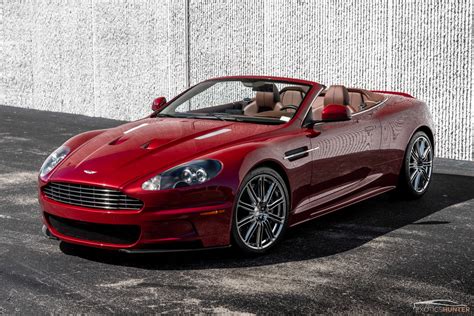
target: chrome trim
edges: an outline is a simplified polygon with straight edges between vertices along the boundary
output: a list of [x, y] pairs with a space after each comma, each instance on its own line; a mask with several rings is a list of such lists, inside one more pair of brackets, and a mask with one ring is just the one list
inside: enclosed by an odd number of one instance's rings
[[300, 156], [298, 155], [304, 154], [320, 149], [320, 147], [315, 147], [317, 148], [314, 148], [303, 151], [293, 154], [289, 155], [284, 157], [283, 159], [287, 160], [292, 158], [295, 157]]
[[87, 185], [50, 182], [44, 187], [42, 189], [43, 194], [48, 198], [61, 203], [80, 206], [97, 209], [133, 210], [140, 210], [143, 206], [143, 202], [139, 200], [126, 195], [120, 191]]
[[56, 196], [61, 199], [67, 200], [76, 201], [87, 203], [110, 205], [116, 204], [118, 205], [122, 203], [129, 205], [140, 205], [141, 203], [126, 199], [128, 198], [118, 197], [114, 199], [106, 198], [100, 198], [92, 196], [85, 196], [69, 193], [59, 192], [53, 189], [45, 188], [44, 190], [47, 195]]
[[390, 96], [388, 97], [384, 97], [386, 98], [374, 106], [371, 107], [367, 109], [351, 114], [351, 118], [360, 114], [362, 114], [368, 111], [373, 110], [378, 107], [384, 104], [390, 97]]
[[119, 198], [123, 195], [119, 192], [103, 192], [105, 193], [99, 192], [100, 193], [94, 192], [87, 192], [86, 190], [68, 189], [57, 186], [53, 187], [47, 187], [43, 188], [46, 190], [50, 190], [62, 192], [69, 194], [70, 193], [78, 193], [82, 196], [88, 196], [86, 195], [95, 196], [102, 196], [108, 198]]
[[52, 183], [56, 186], [61, 187], [71, 188], [71, 187], [75, 188], [79, 187], [81, 191], [82, 190], [88, 190], [94, 192], [94, 193], [98, 191], [101, 192], [117, 193], [122, 194], [122, 192], [116, 190], [103, 188], [101, 187], [97, 187], [85, 185], [77, 184], [70, 184], [55, 182], [50, 182]]

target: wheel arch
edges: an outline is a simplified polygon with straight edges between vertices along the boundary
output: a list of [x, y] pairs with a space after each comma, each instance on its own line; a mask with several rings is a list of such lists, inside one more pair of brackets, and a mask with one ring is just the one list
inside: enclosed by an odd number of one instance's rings
[[425, 125], [421, 125], [423, 126], [418, 127], [412, 134], [410, 138], [410, 140], [413, 136], [415, 134], [420, 131], [426, 133], [430, 140], [433, 147], [433, 153], [435, 149], [435, 144], [433, 130], [432, 132], [431, 128]]
[[412, 189], [410, 189], [406, 181], [410, 177], [406, 168], [406, 158], [409, 153], [410, 145], [414, 137], [418, 132], [422, 132], [426, 134], [432, 144], [433, 156], [434, 158], [434, 148], [435, 150], [434, 135], [432, 130], [429, 126], [421, 125], [413, 131], [408, 141], [402, 165], [400, 170], [399, 177], [397, 185], [397, 189], [398, 193], [401, 193], [411, 199], [419, 197], [425, 193], [430, 181], [428, 182], [427, 187], [423, 189], [422, 193], [418, 194], [413, 193]]
[[284, 167], [275, 161], [271, 160], [265, 160], [259, 162], [252, 167], [248, 172], [250, 172], [254, 170], [259, 168], [266, 167], [272, 169], [278, 173], [282, 178], [286, 186], [287, 186], [289, 198], [289, 205], [292, 205], [292, 194], [291, 187], [288, 176]]

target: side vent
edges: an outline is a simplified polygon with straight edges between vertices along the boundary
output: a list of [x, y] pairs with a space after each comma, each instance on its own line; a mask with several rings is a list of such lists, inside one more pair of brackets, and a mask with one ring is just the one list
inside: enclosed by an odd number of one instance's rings
[[308, 156], [309, 155], [308, 152], [309, 148], [306, 146], [302, 147], [301, 147], [285, 152], [284, 155], [285, 155], [284, 159], [291, 161], [297, 160]]
[[151, 141], [150, 141], [146, 143], [142, 144], [144, 145], [139, 146], [144, 149], [148, 149], [149, 145], [150, 147]]

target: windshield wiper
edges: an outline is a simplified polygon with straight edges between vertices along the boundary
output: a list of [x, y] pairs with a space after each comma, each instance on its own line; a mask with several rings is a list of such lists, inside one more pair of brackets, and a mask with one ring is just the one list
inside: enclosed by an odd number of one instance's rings
[[156, 117], [178, 118], [201, 119], [217, 119], [225, 121], [226, 120], [234, 120], [234, 118], [226, 116], [226, 114], [222, 113], [205, 113], [201, 114], [193, 113], [192, 114], [182, 113], [178, 114], [178, 113], [171, 114], [165, 113], [160, 113], [156, 114]]
[[159, 113], [155, 115], [155, 117], [159, 117], [176, 118], [186, 118], [190, 116], [186, 115], [176, 113], [174, 114], [163, 113]]
[[276, 125], [284, 123], [283, 121], [261, 117], [240, 117], [232, 116], [226, 113], [217, 112], [219, 113], [194, 113], [190, 114], [184, 113], [177, 113], [173, 114], [161, 113], [156, 114], [156, 117], [182, 118], [193, 119], [215, 119], [223, 121], [232, 121], [253, 123], [264, 124], [269, 124]]
[[175, 117], [174, 115], [163, 113], [158, 113], [154, 116], [157, 117]]
[[229, 115], [230, 114], [222, 113], [208, 113], [207, 115], [211, 116], [224, 121], [228, 120], [237, 121], [237, 118], [234, 117]]
[[241, 119], [231, 116], [226, 113], [205, 113], [201, 115], [194, 115], [192, 118], [214, 119], [216, 119], [224, 121], [241, 121]]

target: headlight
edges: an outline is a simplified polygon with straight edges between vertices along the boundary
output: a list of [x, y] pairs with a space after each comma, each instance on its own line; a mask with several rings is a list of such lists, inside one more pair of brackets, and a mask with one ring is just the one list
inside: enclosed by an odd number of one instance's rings
[[46, 159], [41, 167], [40, 172], [40, 177], [43, 177], [47, 175], [59, 162], [65, 158], [70, 151], [70, 148], [66, 146], [62, 146], [57, 149]]
[[142, 190], [161, 190], [173, 188], [184, 187], [203, 183], [211, 179], [217, 175], [222, 168], [222, 164], [216, 160], [197, 160], [168, 170], [148, 180], [142, 184]]

